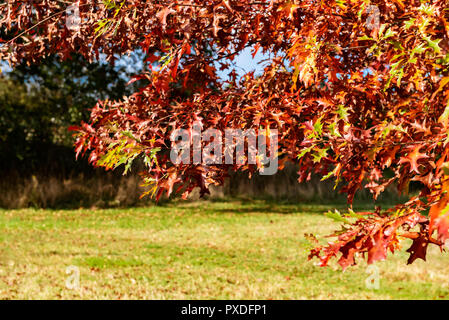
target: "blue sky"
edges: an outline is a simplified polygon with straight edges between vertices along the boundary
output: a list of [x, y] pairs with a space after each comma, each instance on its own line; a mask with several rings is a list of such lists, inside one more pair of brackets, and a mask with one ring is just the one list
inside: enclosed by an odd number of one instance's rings
[[[270, 56], [263, 54], [261, 50], [259, 51], [253, 59], [251, 51], [251, 48], [247, 48], [237, 56], [234, 61], [236, 70], [239, 76], [243, 76], [247, 72], [255, 71], [257, 75], [262, 73], [265, 66], [266, 66], [267, 62], [259, 63]], [[132, 73], [133, 70], [141, 70], [143, 66], [143, 62], [139, 60], [132, 56], [131, 57], [125, 56], [116, 62], [117, 65], [126, 66], [128, 72]], [[219, 77], [226, 81], [228, 73], [235, 67], [231, 65], [231, 68], [227, 70], [222, 71], [218, 71]], [[1, 61], [0, 66], [1, 70], [6, 73], [12, 70], [9, 66], [5, 61]], [[217, 70], [219, 70], [219, 65], [217, 62]]]
[[[242, 76], [247, 72], [256, 71], [256, 75], [262, 73], [265, 66], [266, 62], [260, 64], [260, 62], [268, 58], [268, 56], [263, 54], [260, 49], [253, 60], [251, 52], [252, 48], [247, 48], [235, 58], [234, 62], [236, 66], [236, 70], [239, 75]], [[226, 69], [225, 71], [219, 71], [220, 78], [225, 79], [227, 78], [227, 74], [231, 71]], [[217, 69], [218, 71], [218, 66]]]

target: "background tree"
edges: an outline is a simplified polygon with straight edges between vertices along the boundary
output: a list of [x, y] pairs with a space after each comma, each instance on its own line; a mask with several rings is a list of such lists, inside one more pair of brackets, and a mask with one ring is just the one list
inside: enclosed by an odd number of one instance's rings
[[[98, 99], [106, 99], [117, 100], [130, 93], [131, 87], [125, 85], [129, 80], [129, 76], [124, 66], [113, 66], [107, 63], [99, 61], [90, 63], [80, 55], [75, 54], [69, 59], [62, 61], [53, 55], [45, 59], [39, 64], [22, 64], [17, 66], [10, 72], [5, 72], [0, 79], [0, 96], [2, 108], [0, 110], [0, 135], [2, 143], [0, 145], [0, 160], [4, 173], [14, 168], [28, 174], [39, 167], [41, 171], [50, 167], [58, 169], [65, 165], [68, 171], [73, 164], [73, 157], [72, 153], [73, 139], [71, 133], [66, 129], [70, 126], [88, 120], [92, 108]], [[58, 164], [50, 164], [50, 159]]]
[[[100, 101], [92, 111], [90, 121], [77, 128], [77, 154], [90, 151], [89, 159], [94, 165], [112, 168], [122, 164], [129, 166], [136, 157], [143, 156], [148, 166], [144, 178], [158, 198], [162, 195], [182, 192], [186, 195], [198, 186], [204, 195], [211, 184], [222, 184], [229, 169], [256, 172], [262, 165], [210, 165], [172, 164], [167, 156], [171, 134], [178, 128], [192, 129], [194, 122], [200, 122], [203, 128], [261, 129], [269, 137], [272, 129], [278, 129], [280, 141], [278, 153], [283, 161], [298, 161], [300, 181], [307, 180], [314, 171], [327, 178], [334, 177], [351, 204], [357, 191], [366, 187], [376, 197], [392, 183], [397, 183], [400, 190], [405, 191], [412, 180], [422, 184], [421, 193], [400, 206], [384, 211], [379, 208], [370, 213], [357, 214], [351, 211], [348, 217], [335, 216], [344, 222], [344, 228], [335, 234], [336, 240], [327, 246], [317, 248], [310, 254], [319, 258], [322, 265], [326, 265], [329, 259], [340, 254], [339, 263], [345, 268], [355, 263], [356, 253], [365, 255], [369, 263], [386, 258], [387, 252], [397, 250], [401, 239], [412, 238], [409, 263], [418, 258], [425, 259], [428, 244], [443, 246], [449, 235], [449, 195], [448, 134], [449, 124], [448, 89], [448, 39], [449, 33], [447, 1], [386, 0], [382, 1], [351, 0], [245, 1], [218, 0], [178, 1], [78, 1], [81, 26], [70, 30], [64, 22], [66, 3], [50, 0], [40, 3], [29, 1], [11, 1], [0, 6], [1, 26], [8, 29], [0, 56], [14, 65], [22, 61], [35, 62], [54, 52], [67, 59], [74, 51], [91, 60], [102, 54], [112, 63], [119, 54], [130, 53], [140, 47], [146, 54], [145, 61], [151, 71], [135, 76], [136, 80], [145, 79], [149, 82], [133, 94], [119, 101]], [[248, 47], [271, 54], [270, 62], [259, 78], [250, 73], [239, 79], [230, 64], [236, 55]], [[225, 70], [229, 67], [230, 79], [224, 82], [217, 76], [216, 65]], [[210, 55], [211, 48], [218, 54]]]

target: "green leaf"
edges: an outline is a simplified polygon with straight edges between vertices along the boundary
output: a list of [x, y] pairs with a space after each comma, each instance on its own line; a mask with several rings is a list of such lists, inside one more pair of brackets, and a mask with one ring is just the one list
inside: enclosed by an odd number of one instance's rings
[[413, 18], [409, 20], [404, 23], [405, 29], [410, 29], [415, 23], [416, 19], [414, 18]]
[[334, 221], [341, 222], [346, 224], [350, 224], [350, 221], [342, 216], [340, 212], [337, 210], [333, 211], [335, 212], [329, 211], [325, 214], [325, 216], [334, 220]]
[[138, 142], [140, 141], [139, 139], [135, 138], [133, 134], [129, 131], [126, 131], [122, 132], [122, 135], [127, 137]]
[[348, 108], [341, 104], [339, 105], [338, 106], [337, 113], [340, 119], [346, 121], [348, 121], [348, 114], [349, 116]]
[[392, 30], [390, 27], [385, 34], [382, 39], [384, 39], [384, 40], [394, 36], [398, 33], [397, 32]]
[[319, 163], [321, 162], [323, 158], [327, 157], [327, 154], [328, 148], [326, 149], [320, 149], [317, 153], [313, 155], [313, 162], [315, 163]]
[[298, 160], [304, 157], [305, 155], [313, 150], [313, 146], [306, 148], [302, 150], [298, 156]]
[[317, 135], [317, 136], [321, 136], [323, 131], [323, 123], [321, 122], [322, 118], [322, 117], [318, 119], [314, 124], [314, 130]]
[[398, 75], [397, 84], [398, 87], [400, 87], [402, 78], [403, 78], [404, 74], [404, 68], [403, 68], [399, 71]]
[[433, 40], [428, 36], [424, 37], [424, 38], [427, 42], [428, 46], [434, 50], [437, 54], [441, 53], [441, 48], [439, 46], [440, 41], [441, 43], [441, 39]]
[[361, 41], [365, 41], [370, 40], [370, 41], [374, 41], [376, 40], [366, 35], [363, 36], [358, 38], [357, 40]]
[[420, 54], [426, 51], [428, 49], [426, 48], [425, 47], [423, 43], [421, 44], [417, 47], [415, 47], [412, 51], [413, 56], [415, 54]]

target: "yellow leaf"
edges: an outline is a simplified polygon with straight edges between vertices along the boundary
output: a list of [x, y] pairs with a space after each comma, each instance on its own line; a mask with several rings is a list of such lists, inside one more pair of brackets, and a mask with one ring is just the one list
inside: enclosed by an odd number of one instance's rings
[[449, 82], [449, 77], [447, 77], [443, 78], [440, 82], [440, 85], [438, 90], [432, 95], [431, 100], [433, 100], [439, 92], [443, 90], [443, 89]]
[[398, 5], [399, 5], [400, 8], [403, 9], [405, 8], [405, 5], [404, 5], [402, 0], [394, 0], [394, 2]]
[[449, 102], [445, 109], [442, 115], [439, 117], [438, 122], [446, 126], [449, 124]]

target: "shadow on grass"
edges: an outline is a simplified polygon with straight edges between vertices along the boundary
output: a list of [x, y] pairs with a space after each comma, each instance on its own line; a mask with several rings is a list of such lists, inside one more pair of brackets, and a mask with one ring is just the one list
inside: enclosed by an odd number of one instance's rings
[[[336, 209], [346, 213], [349, 207], [346, 201], [308, 201], [300, 202], [289, 200], [261, 199], [233, 198], [227, 199], [217, 199], [181, 202], [179, 201], [167, 202], [159, 206], [162, 207], [175, 207], [180, 209], [197, 208], [201, 208], [205, 213], [224, 214], [243, 214], [260, 213], [283, 214], [300, 214], [304, 213], [311, 214], [322, 214], [330, 210]], [[396, 203], [391, 201], [383, 201], [379, 202], [363, 200], [356, 200], [351, 208], [355, 211], [374, 211], [376, 207], [380, 207], [386, 209], [393, 207], [402, 202], [399, 199]]]

